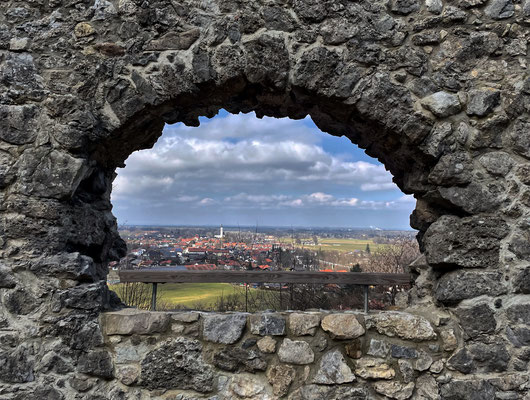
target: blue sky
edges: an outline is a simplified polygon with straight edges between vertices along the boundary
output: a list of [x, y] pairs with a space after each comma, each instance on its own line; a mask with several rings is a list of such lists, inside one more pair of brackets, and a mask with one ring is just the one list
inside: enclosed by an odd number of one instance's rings
[[376, 160], [370, 157], [344, 137], [335, 137], [320, 131], [308, 116], [302, 120], [278, 119], [266, 117], [258, 120], [253, 113], [234, 115], [222, 110], [213, 119], [201, 118], [199, 127], [188, 127], [181, 123], [166, 126], [162, 136], [152, 149], [135, 152], [127, 159], [125, 169], [119, 169], [112, 195], [114, 210], [120, 224], [203, 225], [252, 225], [358, 227], [375, 226], [388, 229], [410, 229], [409, 216], [416, 204], [412, 196], [405, 196], [392, 182], [390, 173]]

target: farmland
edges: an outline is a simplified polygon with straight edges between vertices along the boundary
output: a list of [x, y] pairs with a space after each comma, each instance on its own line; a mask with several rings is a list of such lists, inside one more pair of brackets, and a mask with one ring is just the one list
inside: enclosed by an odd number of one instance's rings
[[[308, 249], [315, 250], [328, 250], [344, 252], [365, 251], [368, 244], [372, 252], [376, 252], [384, 248], [387, 244], [377, 244], [372, 241], [374, 240], [366, 239], [352, 239], [348, 238], [344, 239], [334, 238], [319, 238], [318, 245], [312, 245], [304, 244], [303, 247]], [[312, 239], [303, 239], [302, 242], [310, 242]], [[297, 247], [302, 247], [302, 245], [297, 245]]]

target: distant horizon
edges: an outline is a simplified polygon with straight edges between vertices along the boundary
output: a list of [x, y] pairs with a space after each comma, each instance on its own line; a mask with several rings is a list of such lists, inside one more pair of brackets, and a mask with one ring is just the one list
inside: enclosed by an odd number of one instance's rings
[[[389, 231], [417, 232], [417, 230], [410, 227], [408, 229], [396, 228], [383, 228], [372, 226], [368, 226], [364, 227], [360, 226], [325, 226], [281, 225], [257, 225], [257, 229], [264, 228], [296, 229], [321, 229], [358, 230]], [[141, 224], [128, 223], [119, 225], [119, 229], [123, 229], [125, 227], [142, 227], [165, 228], [218, 228], [222, 225], [224, 229], [235, 228], [242, 228], [255, 229], [256, 225], [218, 224], [183, 224], [179, 225], [149, 224]]]

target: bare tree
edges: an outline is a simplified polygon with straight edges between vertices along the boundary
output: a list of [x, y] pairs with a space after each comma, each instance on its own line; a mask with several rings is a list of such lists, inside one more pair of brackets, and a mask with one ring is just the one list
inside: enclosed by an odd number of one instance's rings
[[[363, 267], [364, 272], [392, 273], [404, 273], [407, 266], [411, 264], [420, 254], [419, 246], [416, 240], [409, 237], [398, 237], [389, 244], [383, 247], [378, 251], [371, 254], [367, 263]], [[392, 286], [389, 291], [391, 305], [395, 305], [395, 298], [398, 291], [398, 286]]]
[[152, 290], [151, 285], [146, 284], [142, 283], [132, 282], [122, 283], [112, 286], [111, 288], [120, 298], [126, 306], [134, 307], [140, 309], [149, 310], [151, 306], [152, 294]]

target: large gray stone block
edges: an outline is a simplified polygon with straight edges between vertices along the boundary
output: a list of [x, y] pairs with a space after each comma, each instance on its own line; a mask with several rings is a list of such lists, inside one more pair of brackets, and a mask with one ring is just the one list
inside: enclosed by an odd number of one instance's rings
[[190, 389], [202, 393], [213, 391], [214, 377], [213, 369], [203, 361], [202, 354], [202, 344], [198, 341], [185, 338], [178, 338], [176, 339], [171, 339], [161, 343], [156, 349], [148, 353], [141, 363], [141, 368], [140, 385], [150, 390], [157, 389]]
[[444, 304], [455, 304], [462, 300], [473, 298], [483, 295], [496, 296], [506, 293], [508, 288], [503, 284], [504, 278], [502, 272], [475, 271], [456, 270], [443, 275], [438, 281], [435, 286], [435, 296], [437, 300]]
[[269, 313], [259, 313], [261, 314], [250, 315], [250, 329], [253, 334], [264, 336], [281, 336], [286, 334], [286, 321], [284, 317], [279, 314]]
[[278, 351], [278, 356], [281, 362], [292, 364], [303, 365], [312, 363], [314, 360], [314, 353], [310, 346], [307, 342], [303, 341], [293, 341], [287, 338], [283, 340], [283, 341]]
[[460, 320], [460, 324], [462, 328], [469, 337], [473, 338], [486, 333], [491, 333], [495, 331], [497, 325], [494, 312], [487, 304], [482, 303], [472, 306], [459, 308], [455, 311]]
[[337, 348], [324, 354], [321, 359], [318, 369], [313, 380], [313, 383], [320, 384], [325, 384], [329, 385], [334, 384], [340, 384], [352, 382], [356, 379], [354, 375], [341, 352]]
[[120, 311], [105, 313], [103, 319], [104, 332], [108, 335], [128, 335], [137, 334], [142, 335], [165, 332], [168, 329], [170, 321], [170, 316], [168, 313], [160, 312], [142, 311], [137, 309], [128, 308]]
[[324, 317], [321, 322], [322, 329], [330, 334], [333, 338], [345, 340], [346, 339], [354, 339], [361, 336], [365, 333], [365, 329], [359, 322], [355, 314], [331, 314]]
[[203, 328], [202, 333], [205, 340], [218, 343], [228, 344], [232, 344], [238, 341], [242, 335], [247, 322], [247, 315], [243, 314], [215, 314], [211, 315], [203, 315]]
[[366, 325], [367, 329], [374, 329], [381, 334], [392, 337], [397, 337], [408, 340], [418, 341], [431, 340], [436, 339], [437, 335], [429, 321], [423, 317], [402, 312], [381, 312], [376, 314], [370, 314], [366, 316]]
[[430, 265], [441, 267], [486, 268], [496, 267], [499, 262], [500, 241], [509, 233], [508, 225], [502, 219], [489, 216], [482, 216], [462, 218], [451, 216], [443, 216], [430, 226], [424, 237], [425, 253], [427, 261]]
[[300, 313], [293, 313], [289, 315], [289, 328], [292, 334], [296, 336], [303, 336], [307, 335], [314, 336], [320, 324], [320, 314]]

